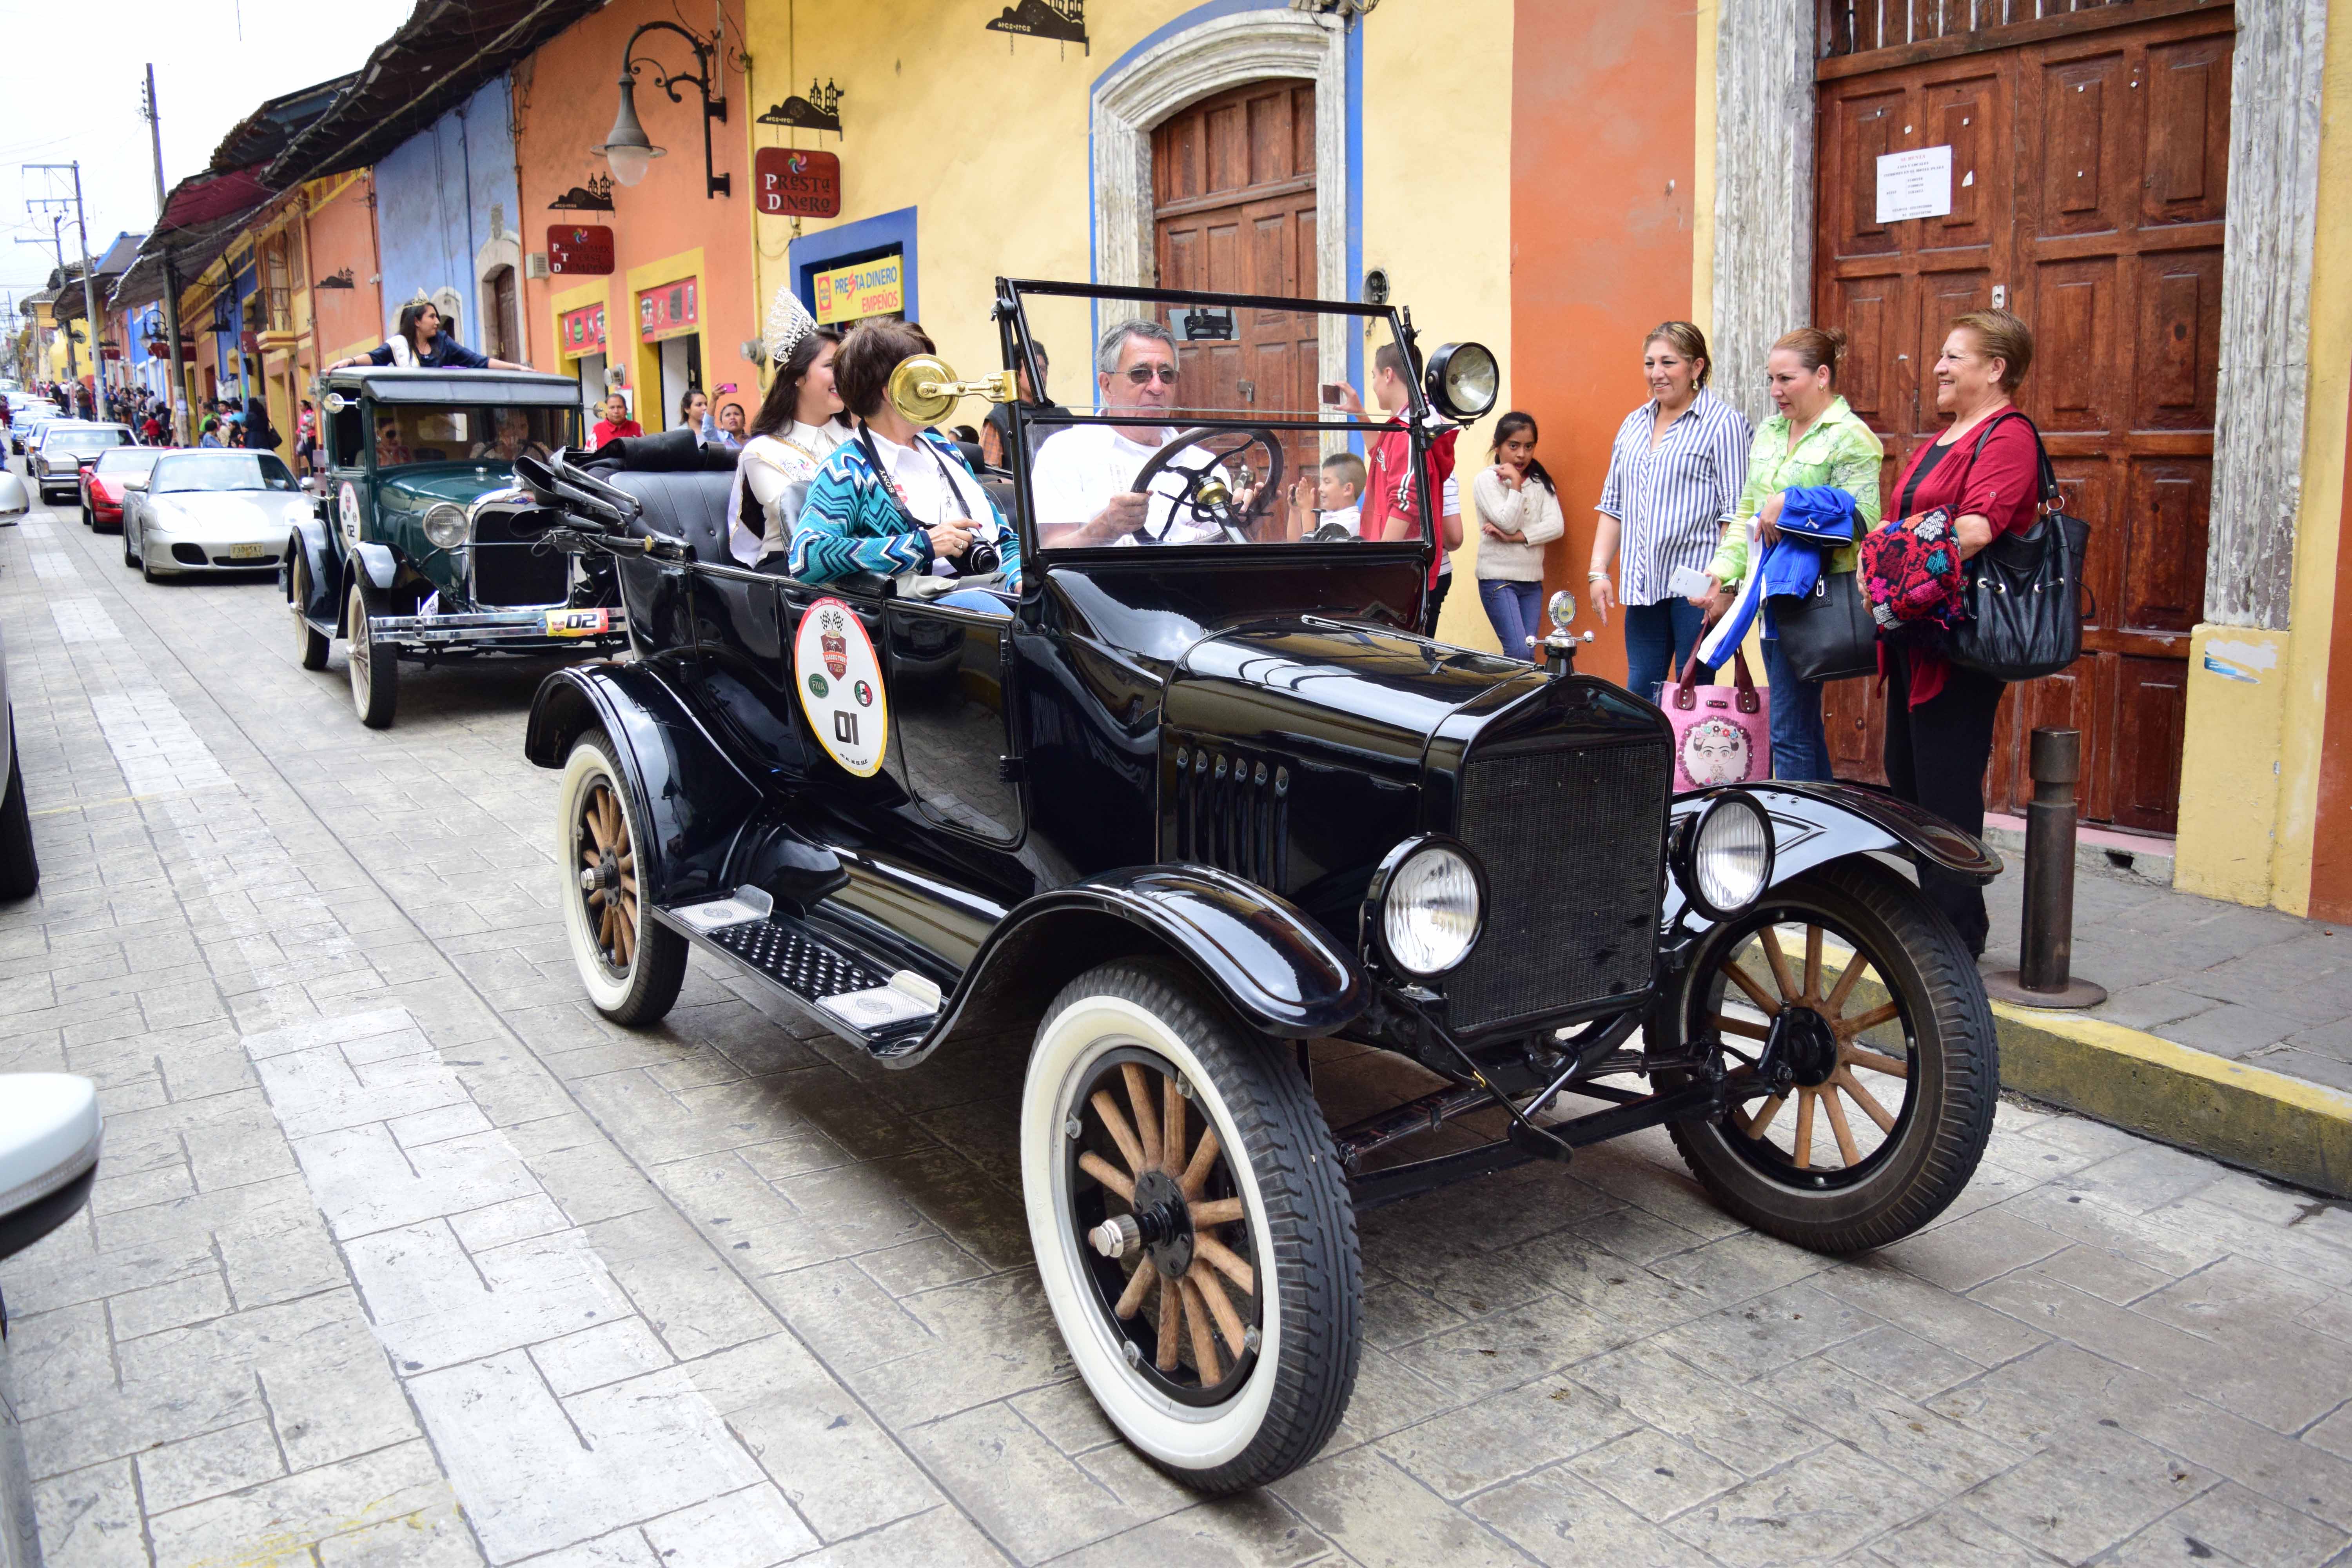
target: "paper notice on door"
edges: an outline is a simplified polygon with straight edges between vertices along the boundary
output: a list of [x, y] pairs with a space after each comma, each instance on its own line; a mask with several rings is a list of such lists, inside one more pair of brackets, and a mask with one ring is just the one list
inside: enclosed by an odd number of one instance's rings
[[1883, 155], [1876, 158], [1875, 220], [1878, 224], [1948, 215], [1952, 209], [1952, 147], [1948, 144]]

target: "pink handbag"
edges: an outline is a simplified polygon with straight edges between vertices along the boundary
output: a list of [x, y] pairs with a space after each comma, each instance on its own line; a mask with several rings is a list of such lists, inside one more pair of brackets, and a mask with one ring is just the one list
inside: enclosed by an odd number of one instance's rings
[[1757, 690], [1742, 650], [1735, 650], [1734, 685], [1695, 685], [1698, 659], [1685, 659], [1681, 678], [1667, 692], [1665, 709], [1675, 739], [1675, 787], [1677, 793], [1716, 785], [1752, 782], [1770, 776], [1771, 757], [1767, 692]]

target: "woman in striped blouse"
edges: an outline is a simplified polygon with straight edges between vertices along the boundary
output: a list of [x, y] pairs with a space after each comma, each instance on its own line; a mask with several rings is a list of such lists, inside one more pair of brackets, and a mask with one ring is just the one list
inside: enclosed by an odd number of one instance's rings
[[[1677, 567], [1703, 574], [1718, 543], [1720, 520], [1731, 511], [1745, 475], [1752, 428], [1745, 416], [1706, 388], [1709, 369], [1708, 349], [1701, 330], [1688, 321], [1665, 321], [1644, 343], [1643, 370], [1654, 397], [1627, 416], [1617, 434], [1601, 497], [1588, 580], [1592, 602], [1606, 622], [1612, 603], [1622, 603], [1630, 689], [1654, 702], [1660, 699], [1670, 667], [1690, 658], [1706, 617], [1672, 583]], [[1622, 582], [1612, 590], [1608, 567], [1622, 557]]]

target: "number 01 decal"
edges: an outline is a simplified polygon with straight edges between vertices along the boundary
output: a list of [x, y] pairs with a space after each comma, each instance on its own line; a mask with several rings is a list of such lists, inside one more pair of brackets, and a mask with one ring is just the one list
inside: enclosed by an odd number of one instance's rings
[[849, 605], [829, 596], [814, 601], [802, 616], [794, 644], [793, 674], [800, 702], [819, 743], [835, 761], [856, 776], [870, 777], [882, 768], [888, 735], [887, 702], [877, 658], [866, 632]]

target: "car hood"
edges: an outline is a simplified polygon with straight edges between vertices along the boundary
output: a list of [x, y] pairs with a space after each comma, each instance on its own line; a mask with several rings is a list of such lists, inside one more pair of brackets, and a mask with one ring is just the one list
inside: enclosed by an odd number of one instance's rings
[[294, 491], [236, 491], [185, 490], [150, 495], [147, 511], [147, 521], [157, 527], [251, 533], [258, 537], [282, 537], [297, 513], [308, 515], [309, 508], [303, 497]]
[[509, 488], [513, 482], [512, 466], [501, 460], [476, 460], [462, 464], [407, 466], [378, 482], [379, 503], [407, 510], [421, 511], [436, 502], [450, 501], [464, 507], [489, 490]]
[[1417, 764], [1431, 736], [1450, 715], [1499, 709], [1541, 685], [1543, 675], [1524, 662], [1437, 643], [1402, 631], [1308, 616], [1239, 626], [1210, 635], [1188, 648], [1169, 674], [1163, 713], [1171, 728], [1288, 751], [1303, 742], [1326, 749]]

